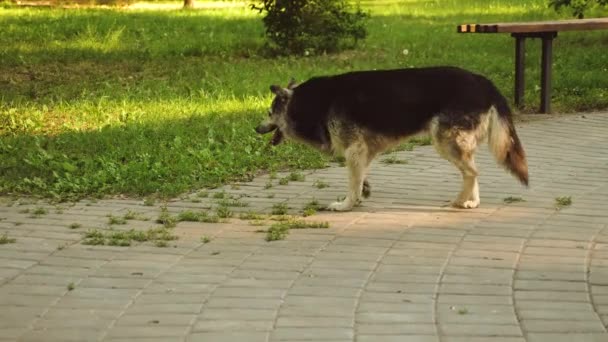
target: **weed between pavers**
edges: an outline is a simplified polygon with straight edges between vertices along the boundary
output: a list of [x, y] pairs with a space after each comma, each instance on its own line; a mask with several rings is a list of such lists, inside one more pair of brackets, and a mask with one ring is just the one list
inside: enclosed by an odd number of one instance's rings
[[111, 225], [124, 225], [128, 222], [127, 221], [124, 217], [120, 217], [111, 215], [108, 215], [108, 224]]
[[69, 225], [68, 228], [71, 229], [77, 229], [82, 227], [83, 226], [79, 223], [73, 223]]
[[271, 212], [274, 215], [283, 215], [287, 214], [289, 207], [284, 203], [278, 203], [273, 205]]
[[564, 196], [560, 197], [556, 197], [555, 199], [555, 202], [556, 210], [559, 210], [565, 207], [572, 205], [572, 200], [571, 196]]
[[289, 183], [289, 179], [286, 177], [279, 179], [279, 185], [287, 185]]
[[147, 221], [150, 219], [147, 217], [143, 216], [143, 214], [139, 212], [131, 210], [128, 210], [126, 214], [122, 217], [126, 220], [134, 220]]
[[146, 231], [142, 231], [131, 229], [127, 231], [114, 231], [116, 230], [103, 231], [96, 229], [90, 230], [84, 234], [84, 238], [81, 244], [88, 245], [126, 246], [130, 246], [134, 242], [152, 242], [158, 247], [167, 247], [167, 241], [175, 240], [179, 238], [171, 233], [171, 229], [164, 227], [159, 228], [151, 228]]
[[222, 207], [246, 207], [250, 204], [239, 199], [222, 199], [218, 201], [217, 200], [217, 204]]
[[525, 200], [521, 197], [516, 197], [510, 196], [503, 199], [504, 204], [505, 203], [512, 203], [525, 202]]
[[385, 164], [407, 164], [408, 162], [406, 160], [397, 158], [396, 156], [391, 156], [382, 160], [381, 162]]
[[303, 216], [309, 216], [313, 215], [318, 211], [322, 209], [322, 208], [317, 200], [313, 198], [309, 203], [307, 203], [303, 209]]
[[314, 181], [313, 186], [317, 188], [317, 189], [321, 189], [326, 188], [330, 186], [329, 183], [322, 181], [324, 180], [318, 179]]
[[206, 244], [210, 242], [212, 240], [207, 236], [202, 236], [204, 237], [200, 237], [202, 238], [200, 239], [203, 244]]
[[4, 234], [0, 235], [0, 245], [16, 243], [16, 239], [14, 238], [9, 238], [7, 233], [2, 233]]
[[75, 288], [75, 284], [72, 282], [67, 285], [67, 290], [70, 291], [74, 290]]
[[296, 220], [292, 219], [276, 223], [272, 225], [266, 232], [266, 241], [275, 241], [284, 239], [287, 235], [291, 229], [312, 229], [329, 228], [329, 222], [316, 222], [312, 221]]
[[216, 215], [210, 215], [206, 212], [201, 211], [197, 212], [187, 210], [180, 212], [177, 216], [177, 221], [194, 222], [212, 223], [216, 223], [220, 222], [220, 218]]

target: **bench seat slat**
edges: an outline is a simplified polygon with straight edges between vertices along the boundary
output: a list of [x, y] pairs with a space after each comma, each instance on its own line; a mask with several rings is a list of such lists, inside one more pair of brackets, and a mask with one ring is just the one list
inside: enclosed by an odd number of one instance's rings
[[458, 32], [463, 33], [523, 33], [546, 32], [571, 31], [578, 30], [587, 30], [608, 29], [608, 18], [595, 18], [593, 19], [581, 19], [565, 20], [551, 21], [529, 22], [499, 23], [460, 25], [458, 27]]

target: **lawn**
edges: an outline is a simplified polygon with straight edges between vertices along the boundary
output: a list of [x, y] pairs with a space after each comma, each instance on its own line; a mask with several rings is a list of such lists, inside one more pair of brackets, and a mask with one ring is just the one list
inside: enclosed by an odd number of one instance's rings
[[[545, 0], [369, 0], [360, 2], [370, 13], [369, 36], [357, 49], [333, 55], [269, 58], [264, 52], [263, 28], [260, 16], [245, 5], [195, 10], [64, 9], [0, 7], [0, 194], [29, 194], [62, 200], [118, 194], [169, 197], [194, 189], [215, 186], [236, 180], [246, 180], [263, 171], [325, 167], [328, 158], [294, 142], [270, 148], [265, 137], [255, 135], [253, 128], [264, 116], [271, 99], [268, 85], [275, 83], [286, 84], [291, 77], [301, 80], [317, 75], [356, 70], [451, 64], [488, 75], [510, 99], [513, 92], [513, 44], [509, 35], [461, 35], [455, 33], [457, 23], [533, 20], [565, 17], [546, 8]], [[608, 32], [561, 33], [554, 46], [554, 111], [567, 112], [608, 108], [608, 54], [604, 52], [608, 39]], [[535, 110], [538, 102], [539, 42], [529, 41], [526, 113]]]

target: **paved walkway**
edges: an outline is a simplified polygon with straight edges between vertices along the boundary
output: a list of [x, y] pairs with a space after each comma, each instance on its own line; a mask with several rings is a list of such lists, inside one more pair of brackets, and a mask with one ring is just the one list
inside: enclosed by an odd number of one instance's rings
[[[108, 213], [117, 217], [136, 212], [140, 219], [111, 227], [116, 230], [152, 228], [163, 204], [144, 205], [142, 201], [122, 200], [86, 201], [60, 206], [3, 199], [0, 205], [0, 236], [5, 233], [16, 242], [0, 245], [0, 341], [221, 341], [432, 342], [608, 341], [608, 113], [572, 116], [524, 124], [518, 129], [529, 158], [531, 189], [525, 189], [498, 167], [483, 148], [478, 158], [482, 203], [480, 209], [463, 211], [446, 206], [460, 189], [459, 173], [428, 146], [394, 154], [394, 160], [407, 159], [408, 165], [376, 163], [371, 172], [372, 197], [352, 213], [319, 213], [306, 219], [330, 221], [331, 228], [294, 230], [282, 241], [266, 242], [260, 227], [236, 218], [220, 224], [181, 222], [173, 230], [180, 238], [163, 249], [147, 242], [124, 247], [82, 245], [82, 232], [94, 228], [109, 231]], [[269, 212], [276, 203], [287, 203], [292, 212], [298, 212], [313, 198], [326, 205], [345, 191], [345, 169], [334, 167], [306, 174], [306, 180], [267, 188], [268, 176], [223, 190], [249, 205], [231, 210]], [[193, 194], [166, 204], [170, 213], [216, 207], [218, 188], [207, 197]], [[572, 204], [556, 211], [555, 197], [571, 196]], [[506, 197], [521, 197], [525, 202], [505, 203]], [[322, 189], [312, 186], [325, 182], [330, 186]], [[208, 244], [200, 239], [204, 236], [211, 238]]]

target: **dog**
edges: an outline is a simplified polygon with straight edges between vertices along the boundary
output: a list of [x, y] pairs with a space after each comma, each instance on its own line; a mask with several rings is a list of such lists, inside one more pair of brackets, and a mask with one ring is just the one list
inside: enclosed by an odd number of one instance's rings
[[373, 158], [410, 136], [425, 132], [429, 134], [438, 153], [458, 168], [462, 174], [463, 182], [462, 190], [452, 205], [456, 207], [469, 209], [478, 207], [480, 203], [477, 168], [474, 159], [474, 154], [479, 143], [488, 141], [490, 150], [499, 164], [509, 171], [523, 184], [528, 186], [528, 168], [525, 152], [514, 127], [511, 110], [505, 98], [491, 81], [485, 77], [460, 68], [444, 66], [435, 67], [369, 71], [357, 71], [332, 76], [314, 77], [300, 84], [292, 80], [286, 88], [274, 85], [269, 88], [275, 96], [268, 114], [268, 118], [254, 129], [260, 134], [275, 133], [269, 143], [276, 146], [286, 138], [310, 145], [325, 153], [344, 156], [349, 175], [348, 191], [344, 200], [329, 204], [328, 209], [338, 211], [347, 211], [360, 204], [363, 197], [368, 197], [371, 187], [365, 177]]

